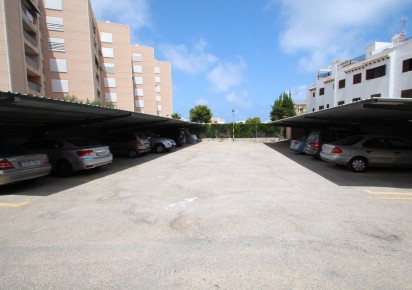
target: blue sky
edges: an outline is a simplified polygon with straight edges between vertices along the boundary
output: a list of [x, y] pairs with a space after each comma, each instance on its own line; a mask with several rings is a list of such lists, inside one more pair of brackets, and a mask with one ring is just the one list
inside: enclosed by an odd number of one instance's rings
[[155, 47], [155, 56], [158, 60], [171, 61], [172, 67], [174, 112], [179, 113], [188, 120], [190, 108], [203, 103], [211, 109], [214, 117], [224, 118], [228, 122], [232, 121], [232, 109], [235, 109], [235, 117], [237, 121], [259, 116], [262, 120], [268, 120], [272, 104], [283, 91], [291, 91], [295, 103], [304, 101], [307, 88], [316, 80], [317, 69], [327, 67], [333, 60], [340, 59], [353, 58], [363, 54], [365, 47], [375, 41], [390, 41], [391, 37], [402, 30], [400, 19], [404, 17], [411, 19], [406, 28], [412, 31], [412, 0], [405, 0], [225, 0], [91, 0], [96, 18], [100, 21], [108, 21], [130, 25], [132, 44], [137, 44]]

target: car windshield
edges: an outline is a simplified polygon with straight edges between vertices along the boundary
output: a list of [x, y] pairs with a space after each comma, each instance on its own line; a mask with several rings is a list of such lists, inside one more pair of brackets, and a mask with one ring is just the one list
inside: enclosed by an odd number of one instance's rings
[[351, 136], [349, 137], [335, 141], [332, 143], [335, 145], [349, 146], [353, 145], [363, 139], [363, 136]]
[[0, 156], [5, 155], [12, 155], [25, 154], [29, 153], [29, 151], [22, 147], [18, 145], [12, 144], [0, 144]]
[[92, 146], [101, 145], [98, 142], [91, 140], [77, 138], [75, 139], [71, 139], [65, 140], [68, 142], [74, 145], [79, 147], [86, 146]]

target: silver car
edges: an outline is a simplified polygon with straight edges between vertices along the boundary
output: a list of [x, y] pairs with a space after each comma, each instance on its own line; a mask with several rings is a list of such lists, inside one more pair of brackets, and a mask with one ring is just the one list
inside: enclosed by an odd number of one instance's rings
[[320, 155], [323, 160], [339, 165], [348, 166], [353, 172], [363, 172], [369, 167], [412, 167], [412, 143], [398, 137], [375, 136], [361, 135], [355, 135], [344, 139], [338, 140], [329, 144], [323, 144]]
[[1, 185], [30, 180], [36, 180], [43, 176], [49, 175], [51, 170], [51, 166], [48, 158], [46, 154], [32, 154], [26, 149], [14, 144], [0, 144], [0, 185]]
[[46, 153], [49, 157], [53, 172], [60, 176], [65, 177], [71, 176], [76, 171], [91, 169], [112, 163], [113, 157], [108, 146], [100, 144], [94, 141], [82, 138], [66, 138], [62, 139], [47, 139], [35, 140], [24, 143], [23, 146], [36, 152]]

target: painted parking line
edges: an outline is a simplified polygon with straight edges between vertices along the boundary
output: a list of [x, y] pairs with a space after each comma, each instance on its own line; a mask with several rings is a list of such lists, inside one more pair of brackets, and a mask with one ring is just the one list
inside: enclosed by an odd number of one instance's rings
[[18, 204], [12, 203], [0, 203], [0, 206], [7, 207], [20, 207], [25, 205], [29, 203], [30, 202], [23, 202]]
[[412, 193], [410, 192], [377, 192], [369, 190], [365, 190], [368, 194], [380, 196], [378, 198], [382, 200], [412, 200]]

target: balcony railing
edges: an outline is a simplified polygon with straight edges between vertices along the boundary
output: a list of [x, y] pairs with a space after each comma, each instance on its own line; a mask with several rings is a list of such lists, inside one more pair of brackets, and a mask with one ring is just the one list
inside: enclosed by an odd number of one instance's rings
[[37, 20], [36, 17], [31, 14], [27, 9], [27, 8], [22, 5], [23, 14], [29, 19], [32, 24], [36, 25]]
[[30, 66], [37, 70], [39, 70], [39, 63], [32, 59], [27, 56], [26, 57], [26, 63]]
[[37, 40], [35, 39], [31, 36], [25, 31], [23, 31], [24, 36], [27, 41], [35, 47], [37, 47]]
[[32, 91], [39, 92], [40, 94], [41, 90], [41, 86], [40, 86], [29, 81], [28, 80], [28, 85], [29, 89], [31, 89]]

